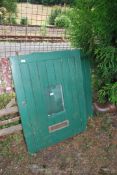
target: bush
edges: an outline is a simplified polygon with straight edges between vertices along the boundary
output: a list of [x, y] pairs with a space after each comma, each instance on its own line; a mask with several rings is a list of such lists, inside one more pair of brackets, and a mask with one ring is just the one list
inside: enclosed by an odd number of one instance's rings
[[7, 13], [7, 9], [4, 7], [0, 7], [0, 24], [5, 24], [6, 23]]
[[98, 78], [102, 77], [102, 79], [100, 79], [101, 84], [99, 85], [103, 85], [103, 82], [105, 85], [105, 81], [107, 83], [109, 83], [117, 81], [116, 77], [117, 73], [117, 49], [111, 46], [101, 46], [95, 49], [95, 54], [96, 58], [95, 63], [97, 66], [96, 72], [98, 77]]
[[98, 96], [100, 104], [101, 103], [105, 103], [109, 101], [111, 103], [117, 105], [117, 81], [116, 83], [106, 84], [105, 86], [101, 87], [101, 88], [98, 92]]
[[28, 25], [28, 18], [26, 17], [22, 17], [24, 18], [21, 18], [20, 24], [23, 25]]
[[2, 15], [0, 15], [0, 24], [4, 24], [4, 19]]
[[17, 22], [16, 17], [9, 17], [7, 20], [8, 25], [9, 24], [13, 24], [13, 25], [17, 24]]
[[99, 102], [104, 103], [108, 101], [114, 104], [117, 104], [117, 76], [116, 78], [117, 72], [117, 49], [111, 46], [106, 47], [104, 46], [99, 48], [98, 47], [95, 51], [96, 59], [97, 68], [95, 73], [97, 78], [96, 78], [98, 83], [97, 85], [97, 89]]
[[66, 28], [70, 26], [71, 22], [69, 18], [70, 17], [68, 17], [64, 15], [59, 15], [61, 16], [56, 17], [55, 22], [55, 24], [57, 27]]
[[59, 8], [56, 8], [52, 10], [51, 13], [50, 17], [49, 18], [49, 25], [54, 25], [55, 23], [56, 16], [57, 18], [62, 12], [63, 11]]
[[[113, 0], [112, 4], [111, 1], [103, 0], [96, 0], [98, 1], [90, 0], [77, 0], [72, 12], [72, 17], [70, 31], [70, 36], [73, 47], [78, 48], [82, 48], [92, 60], [94, 73], [96, 78], [96, 88], [98, 96], [98, 100], [103, 103], [106, 102], [117, 103], [117, 97], [116, 93], [115, 88], [117, 88], [117, 12], [116, 14], [117, 6], [117, 1]], [[110, 22], [111, 20], [111, 24], [110, 26]]]

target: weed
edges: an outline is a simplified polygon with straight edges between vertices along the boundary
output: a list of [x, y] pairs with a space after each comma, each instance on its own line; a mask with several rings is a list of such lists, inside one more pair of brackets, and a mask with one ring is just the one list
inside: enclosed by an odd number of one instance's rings
[[112, 125], [112, 119], [108, 117], [104, 117], [101, 122], [101, 130], [105, 132], [109, 132]]
[[20, 24], [26, 26], [24, 25], [28, 25], [28, 18], [26, 17], [22, 17], [24, 18], [21, 18]]
[[10, 94], [5, 93], [1, 95], [0, 96], [0, 109], [5, 108], [3, 107], [7, 107], [6, 106], [10, 101], [11, 99], [15, 97], [15, 94], [14, 93], [10, 93]]

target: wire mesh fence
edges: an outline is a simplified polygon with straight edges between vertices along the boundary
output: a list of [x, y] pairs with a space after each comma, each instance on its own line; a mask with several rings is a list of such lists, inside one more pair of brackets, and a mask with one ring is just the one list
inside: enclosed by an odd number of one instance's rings
[[[24, 3], [20, 1], [21, 2], [16, 4], [16, 12], [12, 14], [8, 14], [5, 9], [2, 9], [1, 12], [4, 16], [4, 19], [2, 15], [0, 17], [1, 18], [0, 23], [0, 57], [7, 57], [12, 56], [18, 54], [25, 54], [33, 52], [42, 51], [48, 51], [59, 50], [70, 49], [70, 45], [67, 38], [68, 38], [68, 34], [64, 26], [60, 28], [60, 24], [56, 25], [55, 24], [55, 18], [61, 14], [65, 17], [65, 12], [66, 12], [68, 8], [66, 5], [61, 5], [63, 6], [57, 5], [51, 6], [39, 4], [34, 4], [33, 1], [27, 2]], [[62, 22], [61, 21], [60, 22], [58, 18], [58, 23]]]
[[[12, 1], [6, 0], [7, 4], [0, 4], [0, 109], [6, 108], [6, 106], [15, 96], [13, 85], [11, 72], [8, 57], [16, 55], [28, 54], [34, 52], [43, 52], [61, 50], [66, 50], [71, 48], [69, 41], [69, 37], [67, 29], [69, 25], [70, 21], [66, 14], [69, 10], [68, 0], [56, 1], [52, 4], [49, 4], [50, 1], [45, 0], [41, 1], [37, 0], [30, 0], [25, 1], [25, 0]], [[1, 122], [3, 119], [0, 114], [0, 128], [1, 126]], [[11, 118], [15, 116], [11, 115]], [[8, 117], [8, 115], [5, 116]]]

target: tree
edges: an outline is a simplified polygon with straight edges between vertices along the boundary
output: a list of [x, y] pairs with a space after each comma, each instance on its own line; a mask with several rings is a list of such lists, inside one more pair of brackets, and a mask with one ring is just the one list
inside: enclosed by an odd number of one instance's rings
[[78, 0], [76, 2], [71, 15], [72, 20], [71, 30], [70, 28], [71, 41], [74, 47], [83, 48], [87, 54], [91, 57], [93, 62], [96, 79], [96, 86], [98, 93], [98, 94], [100, 101], [104, 102], [109, 101], [117, 104], [117, 15], [116, 11], [117, 7], [117, 0], [113, 0], [113, 2], [108, 0]]

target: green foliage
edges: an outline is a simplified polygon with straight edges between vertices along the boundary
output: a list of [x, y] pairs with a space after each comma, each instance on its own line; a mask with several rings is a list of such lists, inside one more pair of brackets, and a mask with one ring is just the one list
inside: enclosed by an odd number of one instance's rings
[[107, 102], [108, 101], [114, 104], [117, 104], [117, 71], [117, 49], [111, 46], [107, 46], [109, 47], [104, 47], [98, 48], [95, 50], [96, 60], [95, 62], [97, 66], [96, 67], [95, 74], [96, 72], [98, 82], [97, 86], [99, 101], [103, 103]]
[[98, 92], [99, 101], [102, 103], [106, 103], [108, 101], [112, 103], [113, 104], [117, 105], [117, 81], [116, 83], [108, 84], [104, 85], [106, 86], [101, 87], [101, 88]]
[[116, 78], [117, 72], [117, 49], [111, 46], [104, 47], [102, 46], [103, 47], [99, 47], [96, 49], [95, 50], [96, 61], [97, 67], [96, 71], [99, 77], [100, 75], [102, 78], [101, 82], [103, 83], [103, 81], [106, 81], [108, 83], [116, 81], [113, 79]]
[[42, 0], [42, 4], [49, 5], [57, 5], [61, 4], [62, 5], [67, 4], [71, 4], [73, 2], [70, 0], [65, 1], [67, 0]]
[[[16, 15], [17, 9], [17, 1], [15, 0], [1, 0], [0, 3], [0, 24], [7, 24], [11, 22], [12, 23], [10, 24], [15, 24], [16, 22], [15, 17], [14, 19], [14, 15]], [[11, 18], [11, 21], [10, 20]]]
[[22, 17], [24, 18], [21, 18], [20, 24], [23, 25], [28, 25], [28, 18], [26, 17]]
[[8, 25], [9, 24], [13, 24], [13, 25], [17, 24], [17, 22], [16, 17], [9, 17], [7, 20]]
[[10, 24], [16, 25], [17, 23], [16, 17], [11, 17], [13, 16], [9, 17], [10, 16], [6, 17], [0, 16], [0, 24], [8, 24], [12, 25]]
[[70, 27], [70, 38], [73, 46], [77, 48], [83, 48], [85, 51], [92, 59], [94, 70], [95, 75], [97, 83], [96, 83], [99, 99], [102, 102], [109, 101], [113, 103], [116, 103], [117, 99], [116, 101], [117, 96], [111, 94], [115, 94], [116, 85], [117, 79], [117, 15], [116, 11], [117, 7], [117, 1], [113, 0], [113, 2], [106, 0], [78, 0], [75, 5], [73, 11], [72, 9], [71, 21], [72, 25]]
[[[21, 145], [22, 138], [21, 134], [17, 133], [19, 134], [12, 134], [4, 138], [4, 140], [1, 139], [0, 143], [0, 147], [1, 153], [0, 152], [1, 157], [5, 157], [6, 156], [8, 158], [13, 158], [14, 161], [16, 158], [16, 162], [20, 161], [19, 160], [19, 155], [21, 158], [21, 154], [15, 150], [14, 152], [12, 148], [11, 150], [13, 144], [16, 143], [14, 144], [18, 146], [18, 150], [19, 149], [19, 145]], [[22, 155], [23, 157], [23, 154]]]
[[5, 93], [1, 95], [0, 96], [0, 109], [4, 108], [10, 101], [11, 99], [15, 97], [14, 93], [7, 94]]
[[83, 0], [77, 0], [74, 8], [73, 13], [71, 33], [71, 39], [73, 39], [73, 43], [76, 47], [79, 46], [85, 49], [86, 51], [91, 53], [93, 47], [95, 50], [95, 46], [98, 46], [99, 44], [110, 45], [112, 44], [113, 35], [117, 33], [117, 15], [116, 11], [117, 7], [117, 1], [115, 0], [113, 2], [113, 3], [107, 0], [87, 0], [81, 1]]
[[59, 15], [61, 16], [56, 17], [55, 21], [55, 25], [58, 27], [62, 28], [66, 28], [70, 26], [71, 22], [68, 16], [64, 15]]
[[6, 18], [2, 16], [0, 16], [0, 24], [8, 24], [12, 25], [10, 24], [16, 25], [17, 24], [17, 20], [16, 17], [11, 17], [13, 16], [9, 17], [6, 17]]
[[0, 24], [4, 24], [4, 19], [3, 15], [0, 15]]
[[[35, 3], [47, 5], [57, 5], [62, 4], [60, 5], [68, 4], [72, 4], [73, 2], [73, 0], [66, 0], [68, 1], [64, 0], [30, 0], [31, 3]], [[19, 2], [28, 2], [25, 0], [21, 1], [23, 0], [19, 0]]]
[[0, 0], [0, 7], [4, 7], [7, 11], [8, 13], [12, 14], [16, 13], [17, 4], [17, 0]]
[[57, 8], [54, 8], [51, 12], [51, 14], [49, 18], [49, 23], [50, 25], [54, 25], [61, 28], [66, 28], [70, 26], [71, 24], [71, 19], [70, 21], [71, 14], [71, 10], [69, 9], [64, 9], [56, 7]]
[[78, 1], [76, 5], [72, 11], [71, 18], [72, 24], [70, 29], [71, 39], [72, 45], [75, 47], [79, 47], [77, 48], [81, 47], [83, 48], [88, 52], [89, 52], [89, 48], [91, 48], [90, 45], [92, 43], [90, 43], [92, 36], [92, 19], [91, 15], [90, 10], [89, 8], [86, 8], [87, 1], [82, 1], [80, 0], [78, 4]]
[[117, 82], [115, 82], [114, 84], [113, 82], [111, 89], [109, 99], [111, 103], [112, 101], [112, 103], [117, 105]]
[[56, 16], [57, 18], [62, 12], [61, 8], [56, 7], [55, 9], [52, 9], [51, 14], [49, 18], [49, 25], [54, 25], [55, 23]]
[[55, 2], [55, 0], [43, 0], [42, 3], [46, 5], [53, 5]]

